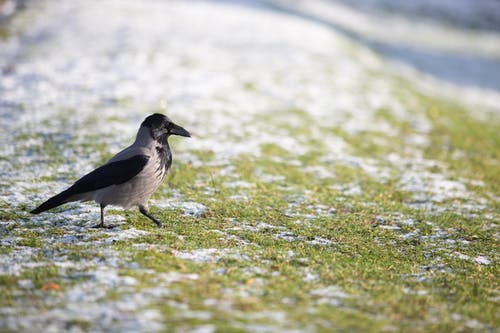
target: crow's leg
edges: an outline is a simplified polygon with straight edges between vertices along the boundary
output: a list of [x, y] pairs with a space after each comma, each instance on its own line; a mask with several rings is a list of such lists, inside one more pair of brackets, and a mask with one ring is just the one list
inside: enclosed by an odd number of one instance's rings
[[107, 206], [103, 204], [100, 204], [100, 213], [101, 211], [100, 218], [100, 223], [92, 227], [95, 228], [111, 228], [115, 227], [113, 225], [105, 226], [104, 223], [104, 208]]
[[147, 205], [139, 205], [139, 211], [144, 215], [150, 219], [159, 227], [161, 227], [161, 222], [152, 216], [149, 212]]

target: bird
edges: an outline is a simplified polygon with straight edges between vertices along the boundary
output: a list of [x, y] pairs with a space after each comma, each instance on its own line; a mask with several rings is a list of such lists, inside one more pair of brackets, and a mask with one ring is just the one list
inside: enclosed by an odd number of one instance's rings
[[109, 205], [120, 206], [126, 208], [138, 207], [140, 212], [151, 220], [160, 228], [161, 222], [149, 213], [148, 200], [161, 184], [169, 171], [172, 163], [172, 155], [167, 139], [172, 135], [187, 137], [192, 136], [187, 130], [171, 121], [166, 115], [155, 113], [145, 118], [141, 124], [133, 144], [118, 153], [106, 163], [77, 180], [72, 186], [52, 197], [31, 211], [32, 214], [38, 214], [69, 202], [78, 201], [84, 202], [93, 200], [100, 205], [100, 223], [93, 227], [98, 228], [105, 228], [104, 219], [104, 209]]

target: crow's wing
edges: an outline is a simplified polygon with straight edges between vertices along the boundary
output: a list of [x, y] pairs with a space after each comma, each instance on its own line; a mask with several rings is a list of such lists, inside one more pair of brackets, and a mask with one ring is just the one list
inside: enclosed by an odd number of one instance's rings
[[130, 158], [108, 163], [94, 170], [80, 179], [72, 186], [67, 190], [72, 190], [72, 194], [84, 193], [97, 190], [108, 186], [121, 184], [135, 177], [146, 165], [150, 157], [145, 155], [137, 155]]
[[37, 214], [65, 203], [82, 199], [78, 195], [96, 190], [113, 185], [121, 184], [131, 179], [144, 169], [150, 157], [145, 155], [136, 155], [127, 159], [117, 161], [108, 163], [94, 170], [77, 181], [71, 187], [46, 201], [30, 213]]

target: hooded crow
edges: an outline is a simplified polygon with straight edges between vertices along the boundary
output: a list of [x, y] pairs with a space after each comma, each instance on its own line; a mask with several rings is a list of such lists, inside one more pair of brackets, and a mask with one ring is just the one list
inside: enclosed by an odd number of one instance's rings
[[114, 156], [105, 164], [79, 179], [71, 187], [49, 199], [30, 213], [38, 214], [68, 202], [77, 201], [89, 201], [93, 200], [100, 205], [101, 213], [100, 223], [94, 227], [104, 228], [104, 208], [109, 205], [114, 205], [126, 208], [137, 206], [140, 212], [161, 227], [161, 222], [152, 216], [149, 212], [147, 202], [151, 196], [161, 184], [172, 164], [172, 154], [167, 140], [170, 135], [176, 135], [190, 137], [190, 132], [172, 122], [168, 117], [162, 114], [156, 113], [147, 117], [142, 123], [139, 129], [134, 143]]

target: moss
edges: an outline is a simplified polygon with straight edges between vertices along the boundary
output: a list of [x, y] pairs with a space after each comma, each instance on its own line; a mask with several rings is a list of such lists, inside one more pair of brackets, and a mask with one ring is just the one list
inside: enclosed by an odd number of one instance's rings
[[72, 320], [68, 320], [65, 324], [65, 329], [69, 330], [78, 329], [85, 331], [89, 331], [92, 327], [93, 324], [90, 322], [86, 320], [74, 319], [70, 319]]
[[18, 247], [19, 246], [25, 246], [39, 248], [43, 246], [43, 242], [40, 238], [38, 232], [29, 230], [22, 233], [22, 239], [17, 242]]

